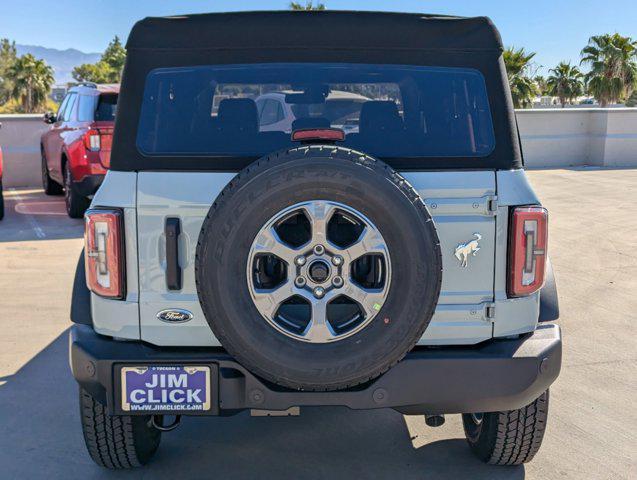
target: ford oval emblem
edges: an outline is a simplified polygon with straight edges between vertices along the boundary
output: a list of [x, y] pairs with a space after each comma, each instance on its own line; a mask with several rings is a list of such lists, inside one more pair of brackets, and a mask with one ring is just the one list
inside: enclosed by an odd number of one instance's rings
[[179, 309], [169, 309], [161, 311], [157, 314], [157, 318], [162, 321], [169, 323], [183, 323], [189, 321], [193, 318], [193, 314], [187, 310]]

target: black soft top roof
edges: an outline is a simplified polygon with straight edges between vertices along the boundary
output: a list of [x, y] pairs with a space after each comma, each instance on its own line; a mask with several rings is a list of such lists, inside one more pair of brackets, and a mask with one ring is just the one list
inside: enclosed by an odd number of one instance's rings
[[128, 54], [123, 76], [111, 157], [111, 169], [127, 171], [154, 170], [213, 170], [238, 171], [256, 159], [247, 158], [176, 156], [144, 156], [137, 147], [136, 140], [147, 75], [155, 69], [231, 64], [277, 63], [328, 63], [383, 64], [470, 68], [479, 71], [485, 79], [496, 140], [494, 152], [485, 157], [429, 157], [421, 159], [382, 158], [393, 167], [401, 170], [444, 169], [501, 169], [520, 168], [522, 160], [516, 124], [502, 52], [502, 41], [493, 23], [486, 17], [468, 18], [406, 13], [332, 11], [271, 11], [263, 12], [218, 13], [143, 19], [134, 26], [127, 44]]
[[137, 23], [130, 34], [127, 46], [129, 50], [141, 49], [158, 50], [202, 49], [289, 48], [342, 48], [346, 46], [350, 49], [419, 49], [477, 51], [502, 50], [501, 37], [490, 19], [483, 17], [471, 18], [405, 13], [333, 11], [258, 11], [254, 12], [217, 13], [157, 18], [149, 17]]

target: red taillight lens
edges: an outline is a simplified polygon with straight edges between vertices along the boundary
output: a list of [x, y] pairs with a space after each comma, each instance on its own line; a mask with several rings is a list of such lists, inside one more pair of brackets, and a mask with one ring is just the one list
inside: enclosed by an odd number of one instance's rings
[[508, 296], [513, 297], [526, 296], [537, 291], [544, 285], [547, 254], [548, 228], [548, 211], [541, 207], [518, 207], [513, 210], [510, 232], [508, 286]]
[[84, 136], [84, 143], [85, 147], [91, 151], [101, 151], [101, 136], [99, 131], [94, 129], [90, 129]]
[[343, 130], [334, 128], [322, 128], [318, 129], [301, 129], [293, 131], [292, 136], [292, 141], [306, 142], [317, 141], [340, 142], [345, 141], [345, 134]]
[[124, 271], [123, 228], [123, 212], [116, 209], [96, 209], [85, 212], [85, 248], [86, 278], [89, 289], [100, 296], [112, 298], [123, 298], [125, 293], [124, 284]]

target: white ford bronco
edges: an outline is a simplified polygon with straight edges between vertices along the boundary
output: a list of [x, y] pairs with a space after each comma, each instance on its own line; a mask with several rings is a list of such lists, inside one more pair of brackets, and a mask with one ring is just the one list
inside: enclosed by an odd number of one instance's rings
[[547, 422], [549, 389], [561, 368], [561, 329], [550, 322], [558, 318], [557, 294], [547, 254], [547, 214], [527, 181], [498, 32], [488, 19], [408, 14], [345, 12], [252, 12], [144, 19], [135, 26], [129, 38], [109, 172], [86, 214], [86, 247], [77, 269], [71, 313], [70, 364], [79, 388], [82, 427], [88, 451], [95, 462], [109, 468], [128, 468], [147, 463], [158, 449], [162, 432], [175, 428], [183, 415], [231, 415], [246, 410], [265, 415], [297, 414], [305, 406], [346, 406], [352, 409], [390, 408], [407, 415], [423, 415], [430, 426], [441, 425], [446, 414], [461, 414], [469, 446], [482, 461], [505, 466], [530, 461], [540, 446]]

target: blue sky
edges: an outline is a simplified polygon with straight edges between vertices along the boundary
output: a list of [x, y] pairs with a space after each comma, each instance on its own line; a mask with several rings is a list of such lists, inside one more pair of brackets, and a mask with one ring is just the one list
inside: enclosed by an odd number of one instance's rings
[[[541, 70], [552, 67], [561, 60], [579, 61], [579, 53], [591, 35], [609, 32], [617, 32], [637, 38], [637, 0], [537, 0], [533, 1], [507, 0], [436, 0], [426, 1], [406, 0], [396, 1], [366, 0], [324, 0], [329, 9], [378, 10], [390, 10], [453, 14], [468, 16], [487, 15], [495, 21], [507, 45], [523, 46], [529, 50], [537, 52], [536, 63]], [[159, 16], [186, 13], [240, 10], [286, 9], [289, 2], [285, 0], [94, 0], [25, 0], [20, 2], [13, 0], [0, 0], [0, 37], [8, 37], [22, 44], [32, 44], [62, 49], [71, 47], [87, 52], [101, 52], [116, 33], [125, 39], [135, 21], [146, 16]]]

